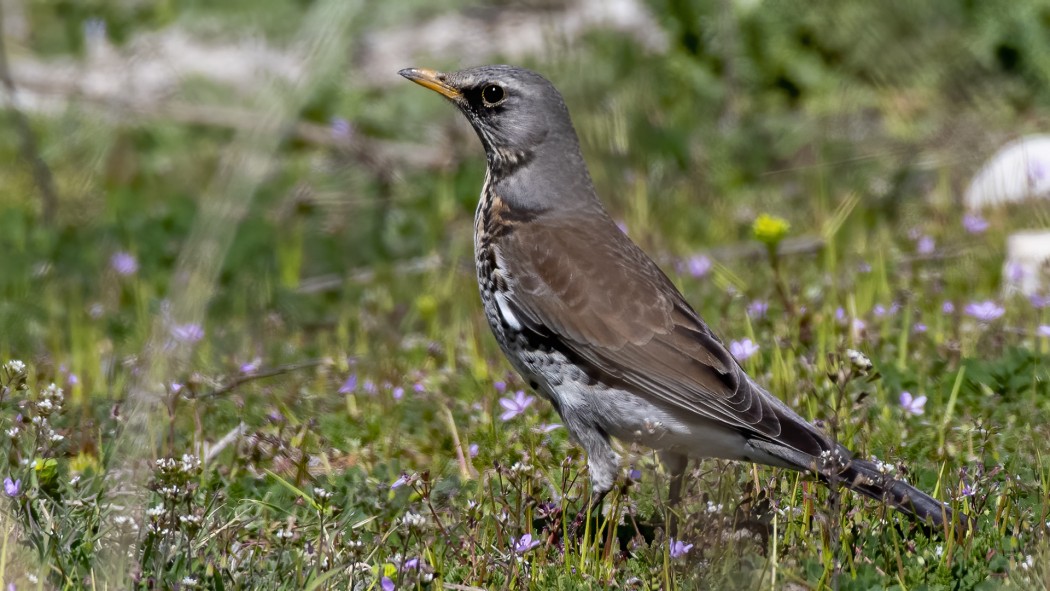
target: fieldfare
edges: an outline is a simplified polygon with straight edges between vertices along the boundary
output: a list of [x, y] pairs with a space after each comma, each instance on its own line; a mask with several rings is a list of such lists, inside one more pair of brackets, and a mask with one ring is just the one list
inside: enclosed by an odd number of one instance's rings
[[597, 197], [568, 110], [558, 90], [544, 77], [523, 68], [495, 65], [447, 73], [415, 68], [400, 70], [401, 76], [445, 96], [466, 116], [484, 146], [488, 167], [475, 217], [474, 241], [477, 277], [485, 315], [504, 354], [528, 384], [551, 402], [573, 438], [586, 452], [595, 505], [612, 488], [621, 463], [610, 437], [657, 449], [671, 474], [671, 506], [679, 500], [688, 458], [718, 458], [758, 463], [812, 473], [824, 482], [841, 485], [888, 504], [939, 528], [953, 522], [952, 511], [944, 504], [901, 480], [887, 476], [871, 461], [859, 459], [750, 378], [720, 340], [659, 267], [618, 228]]

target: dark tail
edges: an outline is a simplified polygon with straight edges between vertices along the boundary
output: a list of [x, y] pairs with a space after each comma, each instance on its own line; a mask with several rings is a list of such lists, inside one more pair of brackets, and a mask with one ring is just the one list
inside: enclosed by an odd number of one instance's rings
[[[759, 439], [752, 439], [747, 444], [754, 450], [764, 455], [759, 461], [774, 465], [815, 473], [821, 481], [832, 486], [842, 486], [884, 503], [901, 511], [926, 525], [931, 532], [938, 531], [962, 539], [970, 528], [970, 522], [965, 515], [953, 513], [950, 507], [907, 483], [893, 477], [892, 470], [881, 469], [875, 462], [853, 458], [847, 449], [839, 445], [815, 457], [777, 443]], [[829, 441], [826, 445], [836, 445]], [[752, 458], [757, 456], [753, 451]]]
[[866, 460], [852, 458], [847, 460], [845, 466], [836, 474], [821, 474], [821, 479], [830, 483], [834, 481], [845, 487], [891, 506], [909, 515], [923, 523], [947, 534], [953, 531], [959, 536], [964, 536], [969, 528], [969, 523], [965, 515], [954, 513], [950, 507], [907, 483], [894, 478], [880, 469], [876, 463]]

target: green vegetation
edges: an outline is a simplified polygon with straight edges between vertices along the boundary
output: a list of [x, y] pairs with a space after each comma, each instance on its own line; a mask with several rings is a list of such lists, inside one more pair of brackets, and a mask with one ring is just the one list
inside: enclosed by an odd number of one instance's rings
[[[1004, 236], [1017, 229], [1047, 227], [1050, 210], [1036, 203], [983, 215], [988, 227], [965, 220], [958, 203], [969, 174], [1002, 142], [1050, 124], [1050, 8], [1043, 1], [822, 2], [649, 0], [669, 43], [664, 53], [647, 52], [618, 33], [594, 31], [528, 65], [548, 75], [566, 96], [601, 195], [635, 240], [655, 256], [758, 380], [864, 457], [873, 457], [977, 520], [976, 533], [962, 542], [932, 534], [856, 495], [837, 495], [795, 473], [712, 460], [692, 467], [678, 545], [663, 537], [667, 476], [647, 449], [627, 449], [634, 475], [606, 505], [623, 534], [637, 524], [646, 536], [618, 541], [605, 525], [559, 547], [541, 529], [558, 507], [569, 520], [588, 498], [585, 462], [547, 403], [526, 398], [482, 320], [472, 265], [472, 215], [485, 170], [481, 148], [457, 113], [410, 83], [364, 86], [343, 59], [366, 34], [462, 8], [458, 2], [376, 3], [338, 20], [320, 0], [68, 2], [25, 2], [32, 35], [8, 56], [82, 57], [86, 20], [101, 19], [118, 47], [145, 32], [179, 26], [214, 43], [254, 34], [278, 47], [305, 40], [321, 47], [304, 87], [276, 81], [251, 94], [203, 79], [185, 79], [178, 96], [202, 111], [278, 112], [273, 128], [180, 119], [162, 112], [136, 118], [75, 100], [59, 111], [26, 112], [60, 197], [54, 221], [45, 224], [39, 194], [14, 125], [0, 125], [0, 446], [8, 459], [0, 515], [0, 579], [21, 589], [439, 589], [448, 583], [486, 588], [939, 589], [1045, 588], [1050, 580], [1050, 297], [1002, 296]], [[312, 26], [338, 32], [338, 51], [309, 35]], [[414, 156], [435, 145], [443, 159], [422, 166]], [[849, 349], [870, 357], [874, 371], [857, 370]], [[422, 57], [410, 66], [465, 67]], [[321, 134], [292, 133], [291, 120]]]

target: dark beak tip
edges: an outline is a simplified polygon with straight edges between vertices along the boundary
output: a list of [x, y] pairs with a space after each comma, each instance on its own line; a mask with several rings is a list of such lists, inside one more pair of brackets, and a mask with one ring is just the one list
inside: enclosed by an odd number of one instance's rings
[[411, 79], [417, 70], [416, 68], [405, 68], [398, 71], [399, 75], [407, 79]]

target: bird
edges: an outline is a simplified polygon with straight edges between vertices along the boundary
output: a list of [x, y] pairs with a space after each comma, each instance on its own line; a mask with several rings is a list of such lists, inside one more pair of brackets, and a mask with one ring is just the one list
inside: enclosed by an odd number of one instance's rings
[[749, 462], [809, 473], [833, 487], [842, 486], [894, 507], [935, 530], [957, 528], [965, 516], [909, 484], [886, 473], [884, 465], [855, 456], [751, 378], [660, 267], [620, 229], [600, 201], [591, 178], [565, 100], [550, 81], [529, 69], [493, 64], [446, 73], [424, 68], [400, 69], [399, 75], [447, 98], [467, 118], [484, 147], [487, 167], [474, 220], [475, 267], [484, 313], [500, 349], [522, 378], [553, 405], [572, 439], [586, 452], [593, 508], [614, 486], [622, 461], [611, 439], [655, 449], [670, 473], [669, 505], [679, 504], [688, 460], [711, 458]]

